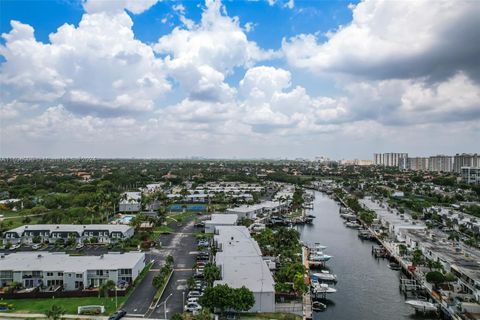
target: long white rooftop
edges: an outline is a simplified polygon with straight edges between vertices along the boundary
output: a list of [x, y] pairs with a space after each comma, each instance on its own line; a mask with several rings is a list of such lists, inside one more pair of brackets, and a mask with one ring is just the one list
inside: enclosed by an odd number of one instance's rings
[[221, 250], [216, 255], [216, 263], [221, 266], [222, 276], [222, 280], [216, 281], [215, 284], [227, 284], [231, 287], [238, 288], [244, 286], [255, 292], [274, 292], [274, 281], [269, 269], [262, 257], [262, 254], [257, 242], [251, 237], [247, 228], [243, 226], [221, 226], [216, 228], [215, 243], [220, 244]]
[[145, 259], [145, 254], [140, 252], [114, 253], [110, 253], [99, 256], [73, 256], [62, 253], [38, 252], [20, 252], [1, 256], [0, 261], [0, 271], [51, 271], [74, 272], [80, 273], [89, 270], [106, 270], [131, 269], [141, 260]]

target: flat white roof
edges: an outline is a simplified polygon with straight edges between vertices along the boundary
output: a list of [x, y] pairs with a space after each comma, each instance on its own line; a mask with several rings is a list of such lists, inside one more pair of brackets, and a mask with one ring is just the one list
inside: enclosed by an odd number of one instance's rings
[[211, 217], [211, 219], [206, 221], [205, 223], [212, 224], [225, 224], [234, 225], [237, 223], [238, 217], [236, 214], [212, 214]]
[[26, 225], [15, 228], [7, 231], [8, 232], [14, 232], [20, 235], [25, 231], [43, 231], [56, 232], [54, 231], [63, 232], [78, 232], [80, 235], [83, 231], [90, 230], [88, 231], [97, 230], [107, 230], [110, 232], [119, 232], [124, 233], [133, 228], [127, 225], [109, 224], [89, 224], [85, 225], [67, 224], [36, 224], [34, 225]]
[[140, 261], [145, 259], [145, 254], [141, 252], [113, 253], [105, 254], [102, 256], [71, 256], [64, 253], [36, 252], [19, 252], [5, 255], [0, 260], [0, 271], [49, 271], [72, 272], [82, 273], [88, 270], [106, 270], [131, 269]]
[[217, 233], [214, 237], [214, 240], [221, 245], [221, 251], [216, 253], [216, 263], [221, 266], [222, 276], [222, 280], [216, 281], [215, 284], [227, 284], [231, 287], [238, 288], [244, 286], [254, 292], [274, 292], [274, 281], [269, 269], [262, 257], [262, 254], [257, 242], [251, 237], [247, 228], [243, 226], [221, 226], [216, 228]]

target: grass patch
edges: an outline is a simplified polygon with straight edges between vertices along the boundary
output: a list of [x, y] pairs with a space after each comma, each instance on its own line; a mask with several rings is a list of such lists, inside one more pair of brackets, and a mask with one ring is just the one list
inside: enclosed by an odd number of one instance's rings
[[[92, 305], [104, 305], [106, 310], [105, 314], [112, 314], [116, 309], [115, 296], [107, 298], [101, 297], [102, 298], [94, 297], [70, 298], [57, 298], [35, 299], [6, 299], [2, 301], [6, 303], [11, 304], [16, 308], [11, 312], [18, 313], [39, 313], [43, 314], [50, 309], [52, 305], [57, 305], [65, 309], [67, 314], [77, 314], [77, 309], [79, 306]], [[127, 297], [118, 297], [118, 305], [119, 307], [126, 301]]]
[[170, 227], [165, 225], [164, 225], [154, 228], [153, 233], [155, 237], [157, 237], [162, 234], [166, 233], [170, 233], [174, 231], [175, 230]]
[[[114, 296], [106, 298], [102, 297], [61, 298], [30, 299], [6, 299], [1, 301], [15, 306], [15, 310], [10, 311], [14, 313], [39, 313], [43, 314], [50, 309], [52, 305], [58, 305], [65, 309], [67, 314], [77, 314], [77, 309], [79, 306], [92, 305], [101, 305], [105, 306], [105, 314], [111, 314], [117, 310]], [[139, 275], [134, 282], [134, 286], [138, 285], [149, 271], [153, 263], [148, 263]], [[118, 308], [120, 308], [133, 291], [134, 287], [132, 287], [125, 296], [118, 297]]]
[[256, 319], [260, 320], [261, 319], [268, 319], [287, 320], [299, 320], [303, 318], [301, 316], [289, 313], [254, 313], [250, 314], [246, 313], [240, 315], [239, 318], [240, 319], [256, 320]]

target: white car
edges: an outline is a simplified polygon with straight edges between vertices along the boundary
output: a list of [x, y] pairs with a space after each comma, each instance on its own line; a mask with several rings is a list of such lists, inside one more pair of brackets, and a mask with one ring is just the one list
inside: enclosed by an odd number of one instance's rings
[[12, 245], [10, 248], [10, 250], [15, 250], [19, 248], [20, 248], [21, 245], [19, 244], [14, 244], [16, 245]]
[[197, 298], [202, 296], [202, 293], [199, 291], [194, 290], [189, 292], [187, 297], [189, 298], [193, 298], [195, 297]]
[[40, 244], [34, 244], [30, 247], [34, 250], [37, 250], [41, 248], [43, 246]]
[[76, 249], [81, 249], [85, 246], [84, 245], [83, 243], [79, 243], [76, 245]]
[[191, 303], [187, 303], [187, 305], [185, 305], [185, 311], [190, 312], [196, 312], [202, 310], [202, 307], [197, 303], [193, 302]]
[[198, 305], [199, 299], [198, 297], [192, 297], [194, 298], [190, 298], [187, 300], [187, 304], [193, 303], [197, 303]]

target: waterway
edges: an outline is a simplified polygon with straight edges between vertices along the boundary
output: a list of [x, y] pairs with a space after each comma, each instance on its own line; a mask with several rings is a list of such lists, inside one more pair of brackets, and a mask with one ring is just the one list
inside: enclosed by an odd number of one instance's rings
[[314, 209], [308, 213], [316, 216], [312, 225], [299, 226], [302, 242], [311, 243], [319, 242], [328, 247], [325, 253], [334, 256], [327, 264], [331, 271], [337, 275], [339, 281], [335, 287], [338, 291], [333, 294], [329, 294], [327, 298], [327, 309], [323, 312], [314, 313], [314, 319], [355, 320], [383, 320], [426, 319], [415, 315], [413, 310], [405, 304], [405, 299], [399, 288], [399, 281], [400, 271], [389, 270], [387, 260], [374, 258], [371, 254], [373, 242], [359, 240], [357, 231], [345, 227], [339, 215], [339, 205], [325, 194], [315, 191]]

